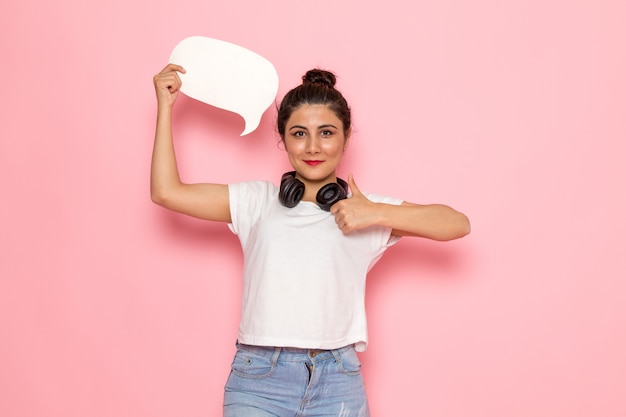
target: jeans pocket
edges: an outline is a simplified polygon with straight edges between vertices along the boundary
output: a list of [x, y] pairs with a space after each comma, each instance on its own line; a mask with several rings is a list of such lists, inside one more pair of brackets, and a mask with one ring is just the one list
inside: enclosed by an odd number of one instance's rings
[[361, 371], [361, 364], [355, 349], [351, 349], [341, 353], [339, 367], [341, 373], [348, 375], [360, 375]]
[[269, 358], [255, 355], [242, 351], [238, 351], [235, 356], [231, 368], [232, 373], [241, 377], [253, 379], [258, 379], [270, 376], [275, 371], [275, 366]]

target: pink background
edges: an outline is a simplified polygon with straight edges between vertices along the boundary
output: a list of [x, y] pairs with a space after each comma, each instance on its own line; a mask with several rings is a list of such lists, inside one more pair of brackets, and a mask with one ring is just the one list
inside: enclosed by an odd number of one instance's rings
[[[219, 416], [223, 386], [233, 353], [238, 317], [241, 255], [236, 238], [223, 226], [171, 214], [151, 203], [148, 193], [149, 164], [155, 117], [152, 76], [164, 66], [173, 47], [186, 36], [203, 35], [234, 42], [260, 53], [274, 63], [281, 79], [280, 98], [310, 66], [334, 69], [355, 113], [355, 134], [340, 174], [354, 173], [359, 188], [424, 203], [445, 202], [467, 213], [474, 229], [468, 238], [446, 244], [408, 238], [389, 251], [369, 277], [368, 299], [371, 345], [362, 356], [373, 416], [522, 416], [623, 417], [626, 413], [626, 268], [623, 237], [626, 232], [625, 154], [626, 124], [626, 3], [620, 0], [400, 1], [363, 2], [354, 0], [286, 1], [111, 1], [105, 2], [28, 0], [6, 4], [0, 18], [1, 43], [0, 158], [2, 201], [0, 208], [0, 415], [4, 417], [145, 416]], [[266, 113], [258, 131], [241, 139], [242, 119], [182, 96], [176, 108], [175, 132], [182, 176], [189, 181], [277, 180], [289, 165], [276, 144], [273, 107]]]

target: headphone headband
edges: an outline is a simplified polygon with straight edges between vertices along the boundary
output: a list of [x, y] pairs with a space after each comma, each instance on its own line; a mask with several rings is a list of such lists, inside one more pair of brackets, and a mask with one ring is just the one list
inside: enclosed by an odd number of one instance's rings
[[[279, 196], [279, 200], [285, 207], [292, 208], [296, 206], [301, 200], [304, 194], [305, 188], [304, 183], [295, 177], [296, 173], [294, 170], [283, 174], [280, 185]], [[343, 199], [347, 198], [348, 190], [348, 184], [342, 178], [337, 178], [337, 182], [332, 182], [324, 185], [318, 192], [316, 196], [316, 200], [321, 209], [326, 211], [330, 211], [330, 207], [337, 202]]]

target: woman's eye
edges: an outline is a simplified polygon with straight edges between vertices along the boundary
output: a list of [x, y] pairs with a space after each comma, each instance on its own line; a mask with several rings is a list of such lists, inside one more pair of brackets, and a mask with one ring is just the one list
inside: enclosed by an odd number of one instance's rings
[[332, 135], [333, 133], [332, 131], [328, 130], [324, 130], [320, 132], [322, 137], [327, 137]]
[[305, 136], [305, 132], [303, 131], [295, 131], [297, 132], [293, 132], [293, 136], [296, 137], [301, 138], [299, 137], [303, 137]]

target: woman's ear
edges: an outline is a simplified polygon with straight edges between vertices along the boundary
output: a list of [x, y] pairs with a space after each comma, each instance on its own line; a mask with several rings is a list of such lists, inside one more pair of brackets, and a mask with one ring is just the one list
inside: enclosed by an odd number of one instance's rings
[[346, 132], [345, 137], [343, 149], [345, 151], [348, 147], [350, 141], [351, 135], [351, 128]]

